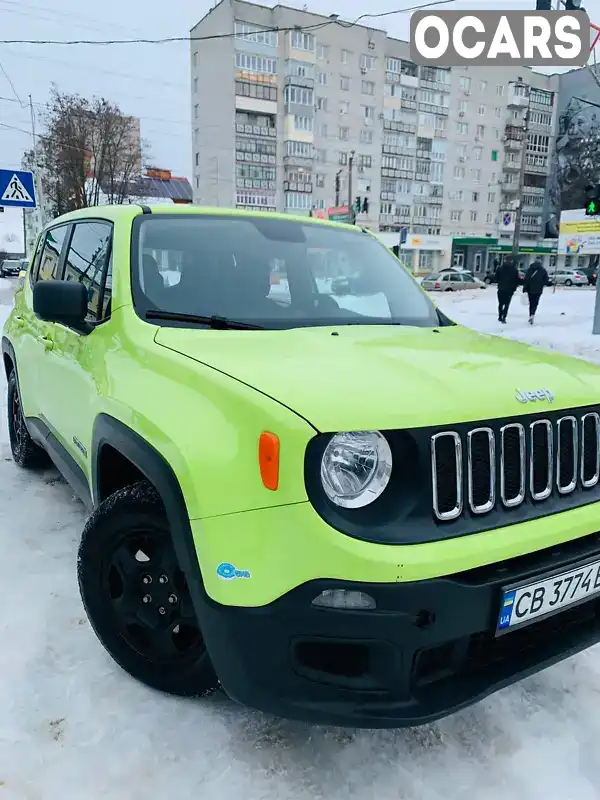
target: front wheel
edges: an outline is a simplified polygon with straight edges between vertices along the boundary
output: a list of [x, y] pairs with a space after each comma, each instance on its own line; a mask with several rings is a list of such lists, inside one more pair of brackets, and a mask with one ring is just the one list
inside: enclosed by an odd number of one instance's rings
[[572, 280], [568, 279], [565, 282], [565, 286], [569, 287], [573, 285]]
[[204, 696], [218, 689], [218, 681], [209, 657], [192, 603], [186, 579], [178, 563], [162, 501], [152, 485], [144, 481], [115, 492], [93, 512], [84, 529], [78, 555], [78, 578], [82, 600], [91, 624], [99, 639], [112, 658], [131, 676], [152, 688], [179, 696]]

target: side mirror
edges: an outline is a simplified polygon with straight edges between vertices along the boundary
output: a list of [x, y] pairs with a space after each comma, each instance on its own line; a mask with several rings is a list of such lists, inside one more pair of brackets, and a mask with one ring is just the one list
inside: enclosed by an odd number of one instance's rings
[[88, 293], [86, 288], [82, 283], [75, 281], [69, 281], [48, 280], [46, 281], [38, 281], [33, 288], [33, 312], [43, 320], [50, 322], [61, 323], [69, 327], [84, 331], [90, 330], [91, 326], [85, 321], [88, 311]]

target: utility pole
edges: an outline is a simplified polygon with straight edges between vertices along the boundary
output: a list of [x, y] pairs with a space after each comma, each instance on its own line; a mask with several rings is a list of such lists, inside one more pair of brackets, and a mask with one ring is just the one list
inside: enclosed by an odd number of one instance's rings
[[353, 149], [350, 153], [348, 163], [348, 196], [349, 218], [350, 224], [355, 224], [355, 212], [352, 195], [353, 193], [353, 168], [355, 152]]
[[515, 221], [515, 227], [513, 237], [512, 255], [516, 266], [518, 263], [522, 211], [523, 199], [523, 193], [526, 164], [529, 127], [530, 107], [530, 87], [522, 82], [517, 82], [511, 85], [515, 87], [525, 87], [528, 92], [528, 103], [525, 112], [523, 131], [521, 161], [518, 184], [517, 199], [517, 211]]
[[341, 170], [338, 170], [335, 176], [335, 206], [338, 207], [340, 203], [340, 199], [341, 177]]
[[[45, 225], [45, 211], [43, 190], [41, 177], [38, 179], [37, 169], [38, 165], [37, 160], [37, 152], [36, 148], [37, 142], [35, 120], [35, 115], [31, 93], [29, 96], [29, 104], [31, 119], [32, 138], [33, 148], [33, 168], [34, 182], [37, 192], [37, 196], [39, 215], [40, 229]], [[35, 210], [32, 216], [37, 217]]]

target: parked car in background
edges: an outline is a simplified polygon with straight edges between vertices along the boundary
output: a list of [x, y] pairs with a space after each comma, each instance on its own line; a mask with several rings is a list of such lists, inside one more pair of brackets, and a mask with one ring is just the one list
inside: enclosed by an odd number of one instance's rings
[[573, 286], [585, 286], [589, 285], [588, 277], [584, 270], [574, 269], [557, 269], [552, 276], [553, 281], [556, 285]]
[[460, 271], [445, 271], [440, 273], [429, 275], [423, 280], [421, 284], [424, 289], [428, 291], [455, 291], [480, 288], [483, 289], [487, 288], [484, 282], [474, 277], [471, 273]]
[[27, 269], [28, 263], [28, 259], [5, 259], [0, 262], [0, 277], [5, 277], [9, 275], [19, 275], [20, 272]]
[[[484, 282], [489, 285], [497, 283], [496, 269], [488, 271], [483, 279]], [[525, 277], [525, 271], [519, 267], [518, 271], [519, 281], [520, 286], [524, 283]]]

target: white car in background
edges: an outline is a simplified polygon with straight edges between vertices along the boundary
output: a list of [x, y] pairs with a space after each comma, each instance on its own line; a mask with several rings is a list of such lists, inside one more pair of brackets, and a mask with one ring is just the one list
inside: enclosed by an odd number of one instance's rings
[[551, 276], [556, 285], [573, 286], [587, 286], [589, 283], [587, 274], [585, 272], [575, 269], [559, 269]]

